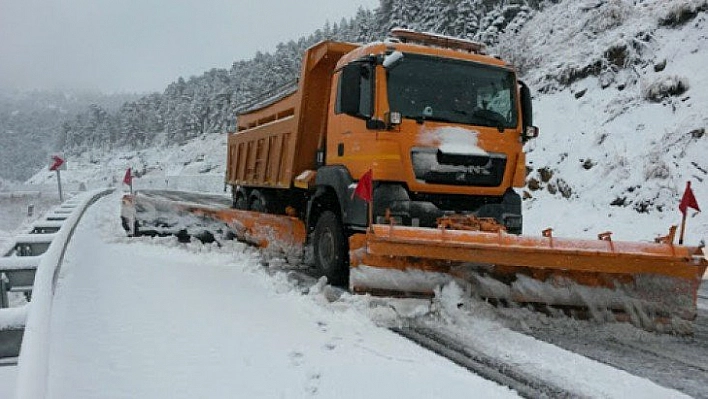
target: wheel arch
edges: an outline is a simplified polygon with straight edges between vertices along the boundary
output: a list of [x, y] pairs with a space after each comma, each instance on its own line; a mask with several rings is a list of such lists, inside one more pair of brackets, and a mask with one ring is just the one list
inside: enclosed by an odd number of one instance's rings
[[353, 199], [352, 196], [355, 181], [352, 177], [347, 168], [341, 165], [335, 165], [322, 167], [318, 169], [315, 181], [316, 187], [315, 193], [311, 198], [308, 204], [307, 215], [307, 220], [308, 226], [314, 226], [317, 217], [323, 209], [332, 209], [339, 217], [346, 230], [351, 226], [361, 226], [365, 227], [367, 223], [367, 210], [365, 202], [357, 199]]
[[328, 210], [333, 211], [341, 221], [342, 219], [342, 211], [338, 196], [335, 190], [332, 186], [322, 185], [317, 187], [315, 193], [311, 198], [307, 206], [307, 225], [308, 233], [312, 233], [319, 217], [322, 213]]

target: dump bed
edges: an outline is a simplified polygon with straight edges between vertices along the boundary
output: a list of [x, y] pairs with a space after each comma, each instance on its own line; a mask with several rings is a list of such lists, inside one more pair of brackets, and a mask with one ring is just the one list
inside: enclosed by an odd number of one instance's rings
[[238, 115], [238, 132], [229, 134], [226, 179], [228, 184], [256, 187], [290, 188], [293, 179], [306, 170], [315, 168], [318, 149], [323, 148], [327, 125], [327, 109], [331, 88], [331, 78], [338, 60], [345, 54], [358, 47], [354, 44], [326, 41], [309, 48], [304, 55], [301, 74], [296, 91], [276, 98], [271, 102], [265, 102]]

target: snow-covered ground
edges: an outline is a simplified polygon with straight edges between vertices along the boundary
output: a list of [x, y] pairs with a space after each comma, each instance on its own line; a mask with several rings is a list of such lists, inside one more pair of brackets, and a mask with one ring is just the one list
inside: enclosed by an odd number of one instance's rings
[[[631, 2], [582, 0], [561, 2], [538, 15], [521, 33], [525, 63], [536, 63], [524, 77], [536, 90], [534, 114], [541, 136], [528, 144], [528, 159], [532, 170], [526, 190], [533, 197], [525, 201], [525, 232], [535, 234], [545, 227], [553, 227], [558, 235], [593, 238], [597, 233], [608, 230], [615, 232], [614, 240], [648, 240], [667, 233], [670, 225], [680, 223], [681, 217], [678, 206], [687, 181], [691, 181], [699, 205], [708, 209], [708, 121], [708, 75], [703, 71], [708, 58], [708, 13], [702, 12], [685, 24], [677, 26], [660, 26], [659, 22], [674, 10], [706, 3], [692, 0]], [[691, 210], [687, 221], [686, 243], [695, 244], [708, 238], [708, 212], [697, 213]], [[688, 88], [684, 93], [653, 101], [647, 98], [647, 92], [656, 82], [686, 81]]]
[[[343, 294], [335, 299], [323, 284], [315, 284], [307, 290], [289, 280], [283, 272], [267, 273], [257, 251], [236, 241], [222, 245], [179, 244], [174, 237], [126, 239], [118, 220], [119, 192], [93, 205], [81, 221], [65, 256], [53, 301], [49, 330], [47, 396], [64, 398], [245, 397], [462, 397], [474, 392], [485, 397], [514, 397], [515, 393], [436, 356], [385, 329], [413, 318], [435, 318], [438, 323], [465, 337], [473, 345], [588, 397], [684, 397], [678, 392], [507, 329], [481, 312], [474, 317], [458, 308], [460, 291], [454, 285], [444, 289], [436, 300], [393, 300]], [[12, 385], [13, 367], [0, 367], [0, 379]]]
[[308, 296], [295, 291], [282, 275], [271, 277], [260, 268], [257, 252], [242, 244], [233, 242], [227, 250], [195, 245], [176, 245], [174, 238], [161, 239], [127, 240], [116, 217], [119, 197], [112, 196], [93, 207], [79, 226], [66, 255], [57, 287], [51, 318], [47, 396], [64, 398], [243, 397], [421, 397], [462, 396], [469, 392], [485, 392], [488, 397], [511, 397], [515, 395], [507, 389], [477, 377], [375, 325], [363, 314], [345, 303], [329, 304], [316, 288]]
[[[470, 388], [487, 396], [512, 396], [508, 390], [486, 382], [395, 337], [377, 326], [395, 323], [404, 315], [430, 312], [433, 305], [417, 303], [391, 310], [391, 302], [348, 296], [331, 303], [317, 289], [303, 295], [281, 275], [272, 277], [262, 271], [257, 253], [236, 243], [228, 252], [207, 246], [178, 245], [171, 239], [126, 240], [118, 225], [118, 200], [114, 197], [96, 205], [79, 231], [62, 275], [53, 322], [50, 386], [56, 397], [215, 396], [334, 396], [396, 396], [431, 397], [468, 395]], [[595, 239], [597, 233], [612, 230], [614, 240], [651, 240], [682, 220], [677, 208], [687, 180], [691, 182], [702, 213], [689, 212], [685, 243], [694, 245], [708, 238], [708, 76], [703, 69], [708, 60], [708, 14], [704, 10], [682, 26], [660, 26], [658, 21], [670, 14], [672, 7], [706, 2], [694, 0], [596, 1], [564, 1], [540, 14], [522, 32], [529, 67], [525, 78], [535, 93], [535, 121], [542, 135], [527, 145], [531, 170], [524, 208], [524, 233], [535, 235], [552, 226], [555, 235]], [[226, 136], [208, 135], [180, 146], [68, 156], [68, 169], [62, 172], [62, 181], [71, 191], [119, 185], [128, 166], [138, 172], [134, 188], [166, 188], [222, 192]], [[486, 339], [479, 344], [501, 356], [514, 356], [529, 369], [550, 373], [561, 383], [578, 379], [599, 381], [577, 385], [584, 396], [618, 396], [671, 397], [680, 395], [638, 378], [506, 330], [481, 312], [464, 322], [449, 308], [441, 319]], [[15, 203], [0, 194], [0, 246], [30, 221], [25, 215], [30, 196]], [[648, 98], [659, 82], [687, 84], [687, 91], [654, 101]], [[55, 173], [42, 170], [27, 183], [56, 190]], [[4, 397], [16, 374], [15, 367], [0, 367], [0, 397]], [[35, 204], [38, 214], [57, 200], [45, 194], [46, 205]], [[34, 190], [17, 186], [16, 191]]]

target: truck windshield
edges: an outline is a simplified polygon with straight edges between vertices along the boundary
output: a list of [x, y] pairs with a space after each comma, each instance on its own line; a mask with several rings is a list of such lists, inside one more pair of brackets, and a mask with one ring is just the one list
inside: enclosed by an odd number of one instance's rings
[[403, 117], [419, 120], [433, 120], [501, 128], [512, 128], [517, 126], [516, 93], [516, 81], [513, 73], [505, 69], [467, 61], [455, 60], [406, 53], [393, 67], [387, 70], [387, 79], [389, 103], [391, 111], [399, 111]]

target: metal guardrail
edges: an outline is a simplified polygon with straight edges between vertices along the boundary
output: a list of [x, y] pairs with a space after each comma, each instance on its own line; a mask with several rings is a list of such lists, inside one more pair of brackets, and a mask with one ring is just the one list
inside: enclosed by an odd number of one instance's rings
[[[44, 398], [46, 391], [47, 364], [49, 349], [49, 339], [48, 335], [52, 303], [58, 277], [66, 248], [80, 220], [88, 207], [102, 197], [112, 192], [114, 189], [104, 189], [80, 194], [64, 203], [61, 207], [46, 215], [44, 219], [33, 224], [31, 230], [37, 232], [20, 235], [21, 242], [17, 242], [10, 252], [17, 251], [18, 243], [30, 245], [30, 254], [18, 257], [16, 253], [0, 259], [0, 270], [4, 264], [6, 274], [28, 269], [25, 267], [34, 265], [35, 273], [31, 290], [32, 301], [25, 306], [26, 314], [18, 361], [19, 368], [17, 378], [17, 398]], [[46, 248], [31, 247], [32, 244], [44, 243], [49, 236], [51, 241]], [[13, 332], [5, 338], [17, 340], [18, 332]], [[51, 216], [63, 216], [63, 221], [52, 221]], [[6, 337], [0, 336], [0, 340]]]

